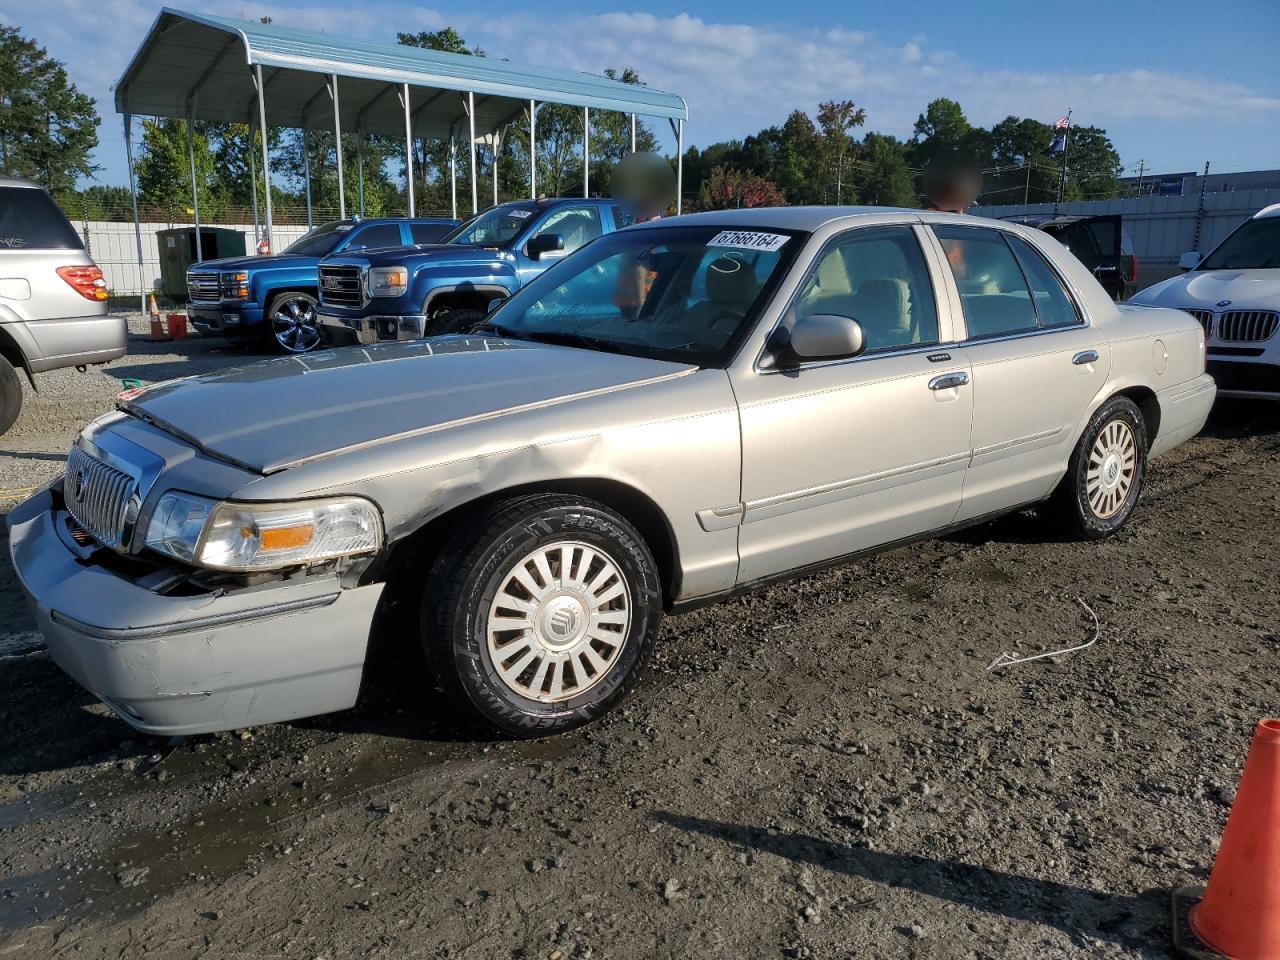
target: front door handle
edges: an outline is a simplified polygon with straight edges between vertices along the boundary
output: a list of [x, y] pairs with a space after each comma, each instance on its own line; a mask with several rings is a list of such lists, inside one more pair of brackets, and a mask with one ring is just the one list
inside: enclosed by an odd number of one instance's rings
[[1087, 350], [1078, 353], [1073, 357], [1072, 362], [1075, 365], [1084, 365], [1094, 363], [1099, 360], [1099, 353], [1095, 350]]
[[931, 379], [928, 384], [930, 390], [936, 391], [960, 387], [969, 383], [969, 375], [965, 372], [961, 371], [940, 375]]

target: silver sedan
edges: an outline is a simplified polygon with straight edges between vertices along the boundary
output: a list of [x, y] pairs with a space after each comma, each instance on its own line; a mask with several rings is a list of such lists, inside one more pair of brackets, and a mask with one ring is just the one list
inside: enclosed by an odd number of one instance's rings
[[82, 430], [63, 477], [10, 513], [13, 560], [56, 661], [136, 728], [164, 735], [219, 730], [344, 709], [355, 703], [371, 630], [391, 603], [411, 612], [427, 662], [459, 711], [519, 736], [564, 730], [602, 715], [637, 682], [665, 615], [831, 563], [1040, 503], [1045, 517], [1082, 539], [1106, 538], [1128, 522], [1139, 500], [1147, 462], [1200, 431], [1214, 398], [1201, 327], [1182, 311], [1117, 305], [1067, 250], [1041, 232], [971, 217], [869, 208], [799, 208], [708, 213], [649, 223], [601, 238], [557, 264], [463, 335], [291, 356], [143, 390]]

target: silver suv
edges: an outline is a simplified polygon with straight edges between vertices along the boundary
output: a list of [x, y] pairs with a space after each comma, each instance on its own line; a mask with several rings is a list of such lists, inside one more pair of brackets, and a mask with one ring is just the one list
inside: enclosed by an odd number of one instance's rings
[[126, 326], [124, 318], [107, 316], [107, 288], [101, 270], [92, 262], [76, 232], [49, 195], [40, 186], [22, 179], [0, 177], [0, 435], [7, 431], [19, 414], [23, 394], [17, 371], [21, 367], [35, 388], [34, 374], [58, 368], [105, 363], [126, 353]]

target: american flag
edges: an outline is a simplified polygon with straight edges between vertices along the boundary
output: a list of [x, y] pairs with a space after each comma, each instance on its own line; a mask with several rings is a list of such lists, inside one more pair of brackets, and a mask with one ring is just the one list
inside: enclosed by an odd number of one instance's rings
[[1054, 129], [1065, 129], [1069, 127], [1070, 123], [1069, 117], [1063, 116], [1056, 121], [1054, 125]]

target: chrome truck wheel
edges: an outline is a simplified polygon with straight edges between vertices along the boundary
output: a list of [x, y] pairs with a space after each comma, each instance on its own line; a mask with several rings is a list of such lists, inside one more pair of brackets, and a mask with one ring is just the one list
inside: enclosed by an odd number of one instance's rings
[[316, 299], [301, 292], [290, 292], [274, 299], [268, 309], [267, 321], [269, 325], [270, 345], [279, 352], [287, 354], [305, 353], [315, 349], [320, 342], [315, 313]]
[[1070, 534], [1081, 539], [1099, 539], [1117, 532], [1128, 520], [1139, 499], [1145, 474], [1147, 441], [1146, 423], [1140, 408], [1126, 396], [1116, 396], [1105, 402], [1093, 416], [1083, 432], [1069, 462], [1067, 471], [1048, 504], [1049, 512], [1056, 515]]
[[652, 650], [662, 612], [662, 594], [657, 565], [647, 543], [627, 519], [602, 504], [572, 495], [540, 494], [499, 502], [468, 518], [432, 564], [423, 596], [422, 641], [437, 682], [466, 712], [506, 732], [524, 737], [568, 730], [604, 714], [635, 686]]

